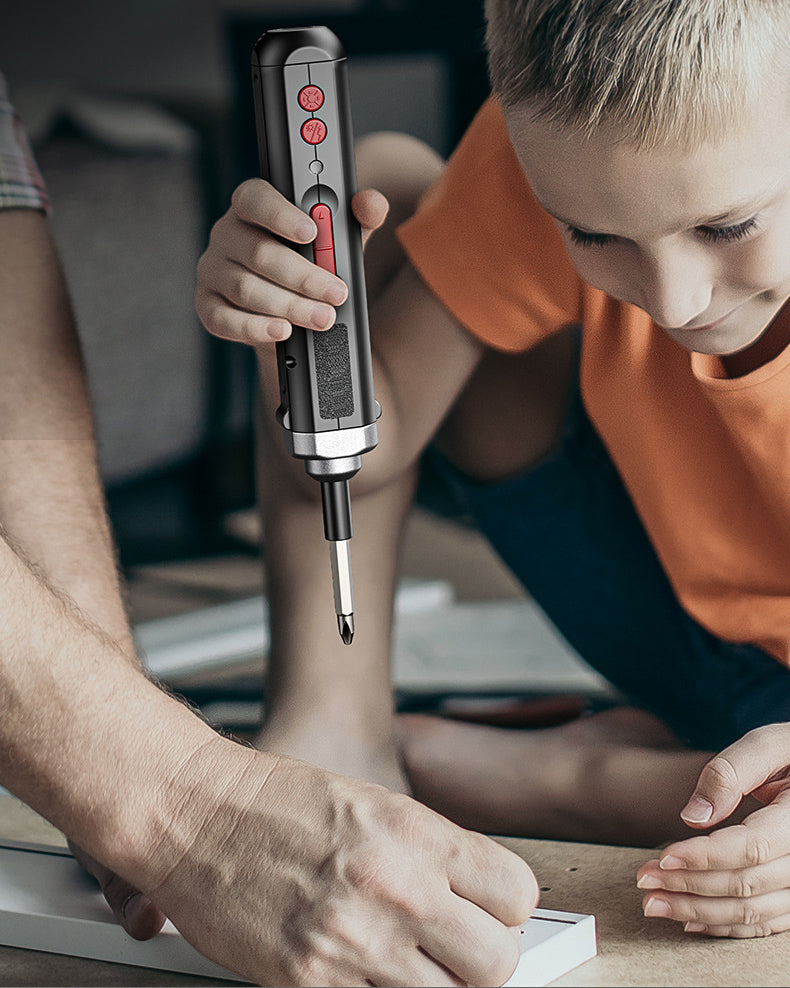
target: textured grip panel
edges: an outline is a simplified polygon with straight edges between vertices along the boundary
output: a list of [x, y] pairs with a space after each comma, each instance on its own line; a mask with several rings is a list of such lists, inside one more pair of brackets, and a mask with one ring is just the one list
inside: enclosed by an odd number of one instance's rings
[[337, 323], [328, 331], [314, 334], [313, 341], [320, 417], [324, 419], [342, 418], [354, 414], [354, 400], [349, 347], [348, 329], [344, 323]]

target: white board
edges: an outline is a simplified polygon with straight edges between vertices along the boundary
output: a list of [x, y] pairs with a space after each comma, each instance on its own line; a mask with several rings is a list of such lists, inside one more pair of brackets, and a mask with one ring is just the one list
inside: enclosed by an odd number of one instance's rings
[[[23, 849], [18, 846], [0, 846], [0, 945], [15, 947], [202, 976], [244, 981], [237, 976], [205, 958], [183, 939], [169, 920], [160, 934], [148, 941], [134, 941], [120, 927], [95, 882], [86, 875], [70, 855]], [[543, 986], [594, 956], [597, 952], [594, 916], [538, 909], [524, 927], [521, 936], [521, 960], [507, 986]]]

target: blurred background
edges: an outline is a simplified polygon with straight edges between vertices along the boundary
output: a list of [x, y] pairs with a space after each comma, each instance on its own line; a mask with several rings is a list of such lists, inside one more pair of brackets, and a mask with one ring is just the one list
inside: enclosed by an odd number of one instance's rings
[[[347, 49], [355, 134], [392, 129], [417, 136], [447, 157], [488, 93], [481, 0], [78, 0], [5, 3], [0, 18], [0, 70], [30, 136], [52, 200], [52, 224], [72, 295], [96, 415], [101, 467], [140, 653], [153, 671], [226, 728], [253, 728], [262, 717], [261, 673], [267, 663], [265, 533], [258, 528], [253, 481], [254, 358], [248, 347], [214, 339], [200, 325], [193, 307], [196, 266], [213, 223], [227, 208], [233, 187], [258, 171], [250, 66], [251, 49], [267, 28], [324, 24], [335, 31]], [[607, 689], [558, 636], [485, 541], [464, 519], [446, 520], [414, 507], [406, 524], [393, 646], [393, 682], [400, 707], [421, 709], [471, 695], [541, 695], [571, 691], [595, 698]]]
[[252, 359], [246, 348], [212, 339], [200, 326], [192, 308], [196, 264], [214, 220], [225, 211], [232, 189], [241, 179], [258, 174], [249, 66], [251, 48], [264, 29], [300, 24], [325, 23], [337, 32], [349, 54], [355, 135], [391, 128], [419, 136], [446, 156], [487, 93], [481, 0], [146, 0], [122, 3], [111, 0], [30, 0], [6, 5], [0, 19], [0, 70], [29, 134], [53, 203], [52, 227], [65, 265], [84, 348], [98, 426], [101, 462], [122, 562], [127, 567], [247, 549], [255, 553], [255, 539], [231, 521], [253, 504], [251, 439]]

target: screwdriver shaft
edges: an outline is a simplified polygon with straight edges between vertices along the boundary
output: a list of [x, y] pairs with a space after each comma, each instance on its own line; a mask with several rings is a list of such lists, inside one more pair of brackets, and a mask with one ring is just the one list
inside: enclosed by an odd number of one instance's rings
[[346, 644], [350, 644], [354, 633], [354, 621], [353, 617], [354, 607], [350, 554], [350, 539], [344, 540], [329, 540], [335, 608], [338, 621], [338, 626], [341, 637]]

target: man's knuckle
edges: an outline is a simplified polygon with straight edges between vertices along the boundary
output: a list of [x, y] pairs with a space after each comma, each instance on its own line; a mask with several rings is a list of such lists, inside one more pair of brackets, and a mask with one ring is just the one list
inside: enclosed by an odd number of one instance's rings
[[312, 264], [306, 271], [302, 273], [300, 280], [300, 290], [303, 295], [313, 298], [322, 296], [325, 288], [325, 282], [323, 273], [318, 271]]
[[104, 895], [108, 902], [120, 908], [123, 903], [137, 893], [137, 890], [130, 886], [128, 882], [112, 872], [104, 872], [100, 878], [100, 884]]
[[388, 885], [388, 870], [385, 862], [379, 860], [375, 853], [363, 856], [358, 855], [346, 863], [344, 870], [344, 877], [351, 887], [357, 890], [363, 890], [377, 896], [385, 892]]
[[330, 907], [323, 920], [326, 944], [330, 947], [332, 954], [336, 954], [340, 951], [346, 952], [351, 951], [358, 952], [364, 948], [364, 937], [360, 925], [348, 909], [337, 907]]
[[366, 868], [359, 867], [350, 877], [355, 889], [370, 901], [384, 907], [390, 915], [397, 916], [419, 923], [430, 921], [435, 903], [431, 901], [431, 896], [417, 893], [414, 888], [402, 875], [401, 870], [393, 866], [393, 862], [388, 860], [373, 861]]

